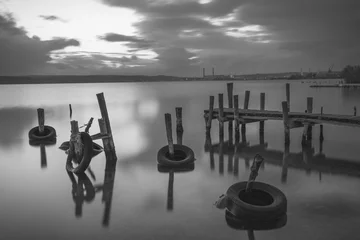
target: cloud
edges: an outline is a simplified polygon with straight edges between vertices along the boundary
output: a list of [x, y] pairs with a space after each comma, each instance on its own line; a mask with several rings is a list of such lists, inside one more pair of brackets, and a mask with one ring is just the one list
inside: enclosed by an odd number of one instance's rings
[[154, 45], [153, 41], [146, 40], [135, 36], [129, 36], [120, 34], [112, 33], [106, 33], [106, 34], [102, 36], [98, 36], [98, 39], [110, 42], [123, 42], [127, 43], [125, 45], [130, 48], [130, 52], [138, 51], [140, 50], [149, 49]]
[[52, 21], [57, 21], [66, 22], [66, 21], [59, 17], [54, 15], [39, 15], [39, 17], [45, 20]]
[[17, 26], [15, 21], [11, 14], [7, 14], [5, 15], [0, 15], [0, 75], [14, 75], [35, 74], [40, 72], [47, 67], [48, 63], [51, 59], [50, 55], [51, 51], [64, 49], [69, 46], [79, 46], [80, 42], [75, 39], [54, 38], [54, 39], [43, 41], [37, 36], [29, 37], [25, 29]]

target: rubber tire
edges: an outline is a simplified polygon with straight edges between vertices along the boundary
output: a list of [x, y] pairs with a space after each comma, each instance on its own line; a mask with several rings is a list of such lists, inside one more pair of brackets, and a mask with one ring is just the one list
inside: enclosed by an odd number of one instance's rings
[[170, 152], [167, 145], [161, 148], [158, 152], [157, 157], [157, 163], [163, 166], [173, 167], [177, 167], [189, 164], [194, 163], [195, 159], [193, 150], [186, 146], [177, 144], [174, 144], [174, 151], [182, 151], [185, 155], [186, 157], [182, 160], [177, 161], [169, 159], [166, 155]]
[[279, 218], [275, 220], [269, 221], [254, 221], [242, 218], [239, 218], [235, 216], [228, 211], [226, 209], [225, 218], [226, 222], [228, 226], [234, 229], [241, 230], [272, 230], [281, 228], [285, 226], [287, 222], [287, 215], [285, 214]]
[[30, 140], [44, 141], [49, 140], [56, 138], [56, 132], [54, 128], [50, 126], [45, 125], [44, 127], [44, 131], [49, 133], [45, 134], [47, 135], [41, 136], [40, 137], [39, 132], [38, 127], [35, 127], [30, 130], [28, 134]]
[[189, 164], [177, 167], [171, 167], [165, 166], [158, 164], [157, 166], [158, 172], [163, 173], [168, 173], [172, 171], [175, 173], [179, 173], [192, 172], [194, 170], [195, 166], [194, 162]]
[[57, 139], [55, 138], [47, 140], [29, 140], [29, 145], [34, 146], [40, 146], [42, 144], [46, 146], [55, 145], [57, 143]]
[[84, 145], [83, 154], [83, 156], [78, 166], [75, 169], [72, 165], [73, 155], [71, 154], [68, 155], [66, 165], [66, 169], [71, 172], [76, 173], [74, 174], [84, 173], [85, 171], [88, 167], [92, 159], [93, 155], [93, 147], [92, 149], [93, 143], [91, 137], [88, 133], [82, 132], [81, 133], [81, 139]]
[[[93, 149], [93, 157], [99, 154], [103, 151], [103, 147], [98, 144], [94, 142], [92, 143]], [[70, 142], [68, 141], [64, 141], [66, 142], [63, 142], [59, 148], [60, 149], [65, 151], [69, 149], [70, 147]]]
[[251, 220], [269, 220], [269, 221], [277, 219], [286, 214], [287, 208], [287, 201], [286, 197], [282, 191], [275, 187], [265, 183], [259, 182], [253, 182], [253, 189], [261, 190], [271, 195], [274, 201], [269, 205], [265, 206], [260, 206], [249, 204], [239, 199], [239, 194], [241, 191], [246, 189], [247, 182], [239, 182], [234, 184], [228, 189], [226, 194], [228, 198], [227, 203], [227, 210], [237, 217], [250, 219]]

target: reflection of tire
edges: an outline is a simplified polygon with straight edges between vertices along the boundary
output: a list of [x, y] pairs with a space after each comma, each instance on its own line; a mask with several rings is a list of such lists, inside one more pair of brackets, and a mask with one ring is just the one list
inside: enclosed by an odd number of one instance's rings
[[38, 127], [35, 127], [30, 130], [28, 134], [30, 140], [36, 140], [41, 141], [50, 140], [54, 138], [56, 138], [56, 132], [54, 128], [50, 126], [45, 125], [44, 128], [44, 133], [42, 134], [40, 134], [39, 129]]
[[94, 200], [95, 196], [95, 189], [91, 181], [87, 175], [88, 174], [83, 173], [79, 173], [81, 174], [78, 174], [78, 185], [81, 184], [83, 184], [85, 187], [86, 194], [84, 197], [85, 202], [91, 202]]
[[[92, 148], [93, 156], [93, 157], [97, 155], [103, 151], [103, 147], [98, 144], [94, 142], [92, 144], [93, 150]], [[69, 149], [70, 147], [70, 142], [68, 141], [64, 141], [66, 142], [63, 142], [59, 148], [60, 149], [65, 151]]]
[[235, 184], [234, 184], [228, 189], [226, 194], [228, 198], [227, 204], [227, 208], [229, 212], [238, 217], [254, 220], [272, 220], [277, 219], [286, 213], [287, 209], [287, 201], [285, 196], [283, 192], [273, 186], [260, 182], [254, 182], [253, 187], [251, 193], [245, 193], [246, 186], [247, 182], [240, 182]]
[[78, 166], [75, 169], [72, 165], [72, 162], [74, 155], [69, 153], [66, 164], [66, 169], [69, 171], [77, 174], [82, 173], [86, 170], [90, 163], [93, 155], [92, 141], [91, 137], [88, 133], [82, 132], [80, 134], [83, 145], [84, 145], [82, 158]]
[[194, 152], [188, 147], [183, 145], [175, 144], [174, 145], [174, 157], [172, 160], [170, 157], [168, 146], [165, 146], [161, 148], [158, 152], [157, 158], [158, 164], [165, 166], [173, 167], [185, 165], [192, 163], [195, 161]]
[[233, 215], [228, 211], [226, 211], [225, 218], [226, 218], [226, 222], [228, 226], [234, 229], [241, 230], [272, 230], [281, 228], [286, 225], [287, 221], [287, 215], [285, 214], [283, 215], [279, 218], [275, 220], [267, 221], [254, 221], [242, 218], [237, 217]]
[[194, 162], [189, 164], [177, 167], [171, 167], [165, 166], [158, 164], [157, 166], [158, 172], [163, 173], [168, 173], [172, 171], [175, 173], [188, 172], [190, 172], [194, 170], [195, 166]]
[[46, 146], [55, 145], [57, 141], [57, 139], [55, 138], [47, 140], [29, 140], [29, 145], [34, 146], [38, 146], [42, 144]]

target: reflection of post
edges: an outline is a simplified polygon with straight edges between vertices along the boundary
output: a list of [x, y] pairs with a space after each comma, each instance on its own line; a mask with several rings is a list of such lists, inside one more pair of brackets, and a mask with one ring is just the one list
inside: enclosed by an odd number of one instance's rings
[[250, 159], [246, 157], [244, 158], [245, 162], [245, 168], [248, 169], [250, 168]]
[[[228, 106], [230, 109], [233, 108], [233, 83], [228, 83], [227, 85], [228, 101]], [[233, 121], [231, 120], [229, 120], [228, 125], [229, 141], [230, 146], [233, 142]]]
[[303, 162], [306, 164], [306, 171], [307, 175], [310, 175], [311, 171], [311, 168], [308, 166], [310, 165], [309, 161], [309, 157], [311, 157], [312, 153], [311, 149], [312, 145], [312, 144], [311, 140], [309, 140], [305, 142], [306, 143], [302, 145]]
[[229, 151], [228, 156], [228, 173], [232, 173], [233, 171], [233, 159], [234, 155], [233, 152]]
[[320, 125], [320, 137], [319, 138], [320, 142], [319, 146], [320, 144], [320, 151], [319, 149], [320, 154], [322, 154], [323, 148], [323, 143], [324, 139], [323, 132], [323, 125]]
[[[308, 97], [307, 100], [307, 113], [312, 113], [313, 109], [313, 99], [312, 97]], [[307, 134], [307, 139], [310, 140], [312, 139], [312, 125], [310, 124], [308, 125]]]
[[234, 159], [234, 176], [238, 176], [239, 168], [239, 158], [238, 149], [239, 143], [235, 143], [234, 154], [235, 158]]
[[285, 144], [290, 144], [290, 130], [289, 125], [288, 110], [288, 106], [287, 108], [288, 103], [284, 101], [285, 102], [282, 102], [283, 119], [284, 128], [285, 136]]
[[248, 238], [250, 240], [255, 240], [254, 231], [252, 230], [247, 230]]
[[285, 142], [284, 149], [282, 165], [281, 182], [284, 183], [286, 183], [287, 179], [288, 167], [288, 160], [290, 144]]
[[235, 144], [239, 142], [240, 140], [239, 122], [239, 102], [238, 95], [235, 95], [234, 98], [234, 111], [235, 127]]
[[167, 199], [167, 209], [168, 211], [172, 211], [173, 209], [173, 193], [174, 177], [174, 171], [170, 171], [169, 174], [168, 192]]
[[224, 171], [224, 158], [223, 147], [224, 143], [223, 140], [220, 139], [219, 150], [219, 174], [222, 175], [223, 175]]
[[[241, 126], [242, 142], [245, 143], [246, 143], [246, 124], [244, 123], [243, 122]], [[244, 106], [244, 110], [247, 110], [249, 105], [250, 91], [246, 91], [245, 94]]]
[[[260, 144], [264, 144], [264, 125], [265, 121], [260, 121], [259, 126], [259, 134]], [[265, 93], [261, 93], [260, 96], [260, 110], [264, 111], [265, 109]]]
[[40, 148], [41, 162], [41, 168], [46, 168], [47, 166], [47, 160], [45, 146], [44, 144], [40, 144]]
[[215, 168], [214, 151], [212, 144], [211, 136], [207, 131], [206, 136], [206, 141], [205, 148], [209, 150], [210, 160], [210, 169], [213, 171]]
[[112, 153], [107, 151], [106, 153], [105, 151], [106, 157], [106, 164], [104, 177], [103, 190], [102, 202], [105, 202], [105, 208], [102, 223], [104, 227], [108, 227], [109, 225], [110, 219], [110, 215], [112, 200], [114, 184], [116, 169], [116, 160], [110, 158], [114, 155]]

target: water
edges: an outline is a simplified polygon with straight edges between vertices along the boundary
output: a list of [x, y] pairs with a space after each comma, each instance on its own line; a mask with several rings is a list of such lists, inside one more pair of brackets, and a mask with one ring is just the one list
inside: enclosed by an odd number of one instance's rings
[[[223, 92], [226, 106], [226, 82], [129, 83], [93, 84], [23, 85], [8, 85], [0, 87], [0, 169], [0, 239], [217, 239], [248, 238], [247, 232], [230, 228], [225, 221], [225, 212], [212, 205], [233, 183], [247, 179], [250, 172], [243, 157], [239, 159], [238, 175], [228, 171], [228, 155], [224, 156], [223, 174], [219, 173], [219, 155], [214, 153], [215, 165], [211, 170], [209, 152], [204, 150], [205, 136], [203, 110], [208, 108], [209, 96]], [[325, 170], [321, 173], [315, 170], [289, 167], [286, 181], [282, 181], [283, 123], [279, 121], [267, 121], [265, 125], [265, 140], [268, 144], [268, 150], [278, 151], [278, 165], [268, 163], [261, 169], [257, 180], [274, 185], [286, 194], [288, 201], [288, 222], [282, 229], [253, 232], [256, 239], [349, 239], [360, 233], [357, 227], [360, 223], [360, 185], [359, 176], [345, 172], [338, 174], [330, 174]], [[95, 120], [89, 134], [99, 133], [97, 119], [101, 117], [96, 98], [98, 92], [104, 92], [107, 103], [118, 158], [112, 196], [106, 188], [104, 196], [100, 188], [93, 199], [80, 203], [76, 217], [72, 189], [73, 185], [65, 169], [66, 154], [58, 148], [62, 142], [69, 140], [70, 129], [68, 104], [72, 104], [73, 118], [83, 125], [93, 116]], [[197, 159], [194, 172], [174, 173], [173, 192], [173, 210], [167, 210], [168, 173], [159, 173], [156, 164], [156, 152], [166, 144], [164, 113], [171, 113], [175, 124], [175, 107], [183, 107], [184, 144], [193, 149]], [[360, 101], [360, 90], [328, 88], [308, 88], [309, 84], [294, 80], [291, 84], [291, 110], [304, 112], [306, 105], [306, 97], [314, 96], [314, 112], [319, 112], [322, 105], [325, 113], [353, 114], [353, 109]], [[322, 152], [328, 158], [359, 163], [360, 128], [324, 125], [324, 140]], [[242, 107], [245, 90], [251, 90], [250, 108], [259, 109], [261, 91], [266, 93], [266, 109], [281, 110], [281, 101], [285, 100], [285, 83], [280, 81], [262, 82], [235, 82], [234, 93], [238, 95]], [[45, 123], [54, 127], [57, 132], [57, 145], [45, 147], [47, 161], [41, 163], [40, 148], [29, 146], [27, 132], [38, 123], [36, 109], [40, 107], [45, 109]], [[86, 171], [87, 178], [97, 187], [104, 182], [105, 156], [101, 153], [92, 160], [91, 166], [95, 179]], [[302, 128], [291, 130], [290, 152], [302, 156], [301, 140]], [[247, 124], [247, 141], [252, 145], [259, 144], [258, 123]], [[319, 151], [319, 126], [314, 126], [312, 146], [316, 155]], [[218, 124], [214, 121], [211, 135], [213, 144], [218, 143]], [[104, 217], [105, 207], [111, 199], [110, 217]]]

